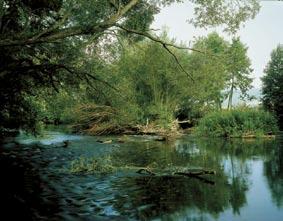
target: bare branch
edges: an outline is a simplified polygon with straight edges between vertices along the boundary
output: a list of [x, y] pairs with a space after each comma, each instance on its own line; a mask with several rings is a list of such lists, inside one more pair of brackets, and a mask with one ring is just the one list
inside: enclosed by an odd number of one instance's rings
[[[118, 92], [118, 89], [113, 86], [107, 82], [103, 80], [98, 78], [87, 72], [83, 72], [76, 70], [75, 70], [71, 67], [66, 66], [62, 64], [50, 64], [54, 67], [58, 69], [63, 69], [72, 74], [77, 74], [75, 75], [82, 76], [80, 75], [86, 76], [94, 80], [102, 83], [114, 90]], [[88, 82], [90, 83], [89, 80]]]
[[50, 81], [52, 85], [52, 86], [57, 93], [59, 93], [59, 90], [56, 85], [53, 78], [52, 74], [50, 72], [46, 73], [48, 74]]
[[91, 74], [87, 73], [82, 73], [94, 80], [102, 83], [106, 85], [117, 92], [119, 92], [119, 90], [112, 85], [105, 81], [96, 77]]
[[159, 38], [152, 35], [147, 32], [144, 32], [127, 28], [118, 24], [113, 25], [127, 32], [142, 36], [143, 36], [151, 40], [159, 43], [163, 45], [165, 44], [166, 46], [173, 47], [179, 49], [188, 50], [204, 54], [208, 55], [207, 54], [207, 53], [203, 51], [193, 48], [188, 47], [184, 47], [180, 46], [170, 43], [164, 41]]
[[180, 68], [194, 83], [194, 80], [191, 74], [188, 73], [184, 68], [179, 61], [179, 60], [175, 54], [170, 50], [166, 44], [163, 44], [163, 46], [173, 57]]

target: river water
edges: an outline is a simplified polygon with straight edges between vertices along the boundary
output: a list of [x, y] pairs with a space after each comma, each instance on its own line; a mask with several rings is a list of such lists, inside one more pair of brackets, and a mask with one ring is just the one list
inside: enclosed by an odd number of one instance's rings
[[[166, 142], [154, 141], [150, 136], [130, 136], [124, 137], [125, 143], [118, 143], [119, 137], [96, 137], [77, 135], [72, 135], [62, 132], [46, 131], [43, 136], [37, 137], [28, 136], [22, 134], [15, 138], [7, 138], [1, 141], [0, 148], [0, 191], [1, 197], [0, 220], [133, 220], [165, 220], [208, 221], [212, 220], [279, 221], [283, 220], [283, 138], [265, 140], [261, 139], [247, 140], [202, 139], [186, 136], [174, 141]], [[81, 157], [88, 158], [94, 157], [101, 158], [108, 156], [113, 160], [118, 161], [130, 166], [144, 167], [154, 165], [163, 168], [177, 167], [202, 168], [216, 171], [216, 175], [206, 175], [199, 179], [187, 177], [149, 176], [120, 171], [115, 171], [108, 174], [72, 174], [69, 170], [71, 162]], [[113, 139], [111, 144], [97, 143], [98, 139]], [[62, 142], [66, 140], [70, 141], [68, 147], [63, 147]]]

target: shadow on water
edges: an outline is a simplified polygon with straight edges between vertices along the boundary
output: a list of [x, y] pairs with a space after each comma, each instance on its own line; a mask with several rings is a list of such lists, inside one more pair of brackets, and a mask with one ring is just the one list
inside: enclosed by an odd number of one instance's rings
[[[0, 186], [0, 196], [1, 194], [0, 203], [1, 207], [0, 220], [47, 220], [48, 215], [58, 213], [57, 201], [57, 197], [50, 198], [52, 196], [56, 196], [56, 192], [50, 188], [48, 182], [41, 179], [38, 167], [44, 167], [44, 160], [40, 162], [37, 166], [31, 164], [32, 158], [39, 158], [38, 148], [32, 148], [36, 151], [28, 151], [27, 157], [24, 155], [22, 150], [18, 151], [21, 146], [13, 146], [11, 151], [0, 150], [0, 175], [1, 179]], [[45, 194], [49, 195], [50, 197], [43, 201], [41, 196]]]
[[[197, 139], [190, 137], [185, 137], [173, 142], [166, 143], [132, 137], [122, 144], [105, 144], [97, 143], [95, 137], [79, 136], [73, 136], [57, 133], [49, 133], [48, 137], [40, 138], [18, 137], [17, 142], [11, 141], [0, 144], [0, 153], [1, 197], [3, 215], [8, 215], [12, 220], [22, 218], [29, 220], [151, 220], [155, 219], [170, 220], [238, 220], [239, 218], [249, 220], [265, 220], [270, 217], [280, 220], [283, 216], [283, 153], [282, 140], [249, 140]], [[90, 174], [72, 174], [67, 171], [71, 161], [81, 157], [98, 157], [109, 155], [115, 163], [136, 167], [153, 167], [165, 172], [170, 168], [204, 168], [218, 171], [215, 176], [205, 175], [198, 179], [186, 177], [158, 176], [150, 176], [134, 174], [127, 171], [114, 172], [106, 175]], [[66, 148], [55, 146], [54, 142], [61, 142], [65, 139], [70, 139], [70, 146]], [[267, 214], [258, 216], [253, 211], [259, 208]], [[262, 200], [254, 188], [259, 188], [262, 193]]]

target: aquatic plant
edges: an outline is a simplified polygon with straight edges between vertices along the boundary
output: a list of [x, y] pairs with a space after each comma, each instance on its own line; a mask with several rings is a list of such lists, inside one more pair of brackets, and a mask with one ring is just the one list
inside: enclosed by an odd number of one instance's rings
[[111, 157], [109, 156], [105, 156], [107, 157], [97, 158], [91, 158], [81, 157], [72, 161], [71, 162], [69, 171], [72, 173], [92, 173], [105, 174], [113, 172], [115, 169], [115, 168], [112, 164]]

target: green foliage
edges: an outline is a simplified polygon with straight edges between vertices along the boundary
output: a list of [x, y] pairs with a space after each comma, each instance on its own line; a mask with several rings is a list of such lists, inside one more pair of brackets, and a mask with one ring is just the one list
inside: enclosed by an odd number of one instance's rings
[[[107, 55], [107, 62], [112, 61], [117, 54], [106, 54], [105, 47], [116, 43], [119, 38], [126, 36], [136, 41], [143, 39], [135, 35], [129, 35], [115, 26], [118, 22], [128, 28], [143, 32], [147, 30], [153, 20], [154, 15], [159, 11], [161, 7], [182, 0], [164, 0], [160, 1], [142, 0], [123, 0], [119, 1], [113, 0], [70, 0], [66, 1], [60, 0], [5, 0], [0, 3], [0, 99], [1, 106], [0, 111], [0, 121], [4, 123], [5, 127], [17, 129], [21, 128], [33, 130], [35, 121], [39, 116], [37, 111], [25, 101], [25, 96], [31, 96], [37, 98], [38, 91], [49, 89], [57, 91], [66, 86], [77, 87], [82, 81], [87, 82], [99, 79], [99, 64], [103, 59], [92, 60], [97, 68], [89, 70], [89, 62], [93, 54], [101, 56]], [[246, 1], [242, 4], [235, 0], [231, 1], [239, 4], [226, 4], [225, 0], [211, 1], [199, 1], [191, 0], [196, 6], [194, 23], [199, 26], [226, 24], [233, 31], [238, 28], [240, 23], [254, 16], [259, 8], [257, 3], [253, 0]], [[45, 97], [54, 98], [47, 93]], [[234, 13], [229, 16], [232, 9]], [[224, 17], [219, 20], [219, 15]], [[115, 30], [115, 34], [113, 38], [113, 30]]]
[[256, 0], [234, 1], [218, 0], [192, 0], [192, 2], [196, 4], [195, 12], [196, 18], [190, 22], [194, 24], [199, 27], [215, 26], [220, 24], [224, 25], [224, 30], [229, 31], [227, 32], [234, 33], [239, 28], [241, 23], [249, 19], [250, 18], [254, 18], [258, 12], [260, 8], [259, 2]]
[[283, 47], [282, 45], [278, 45], [278, 47], [274, 50], [273, 51], [271, 55], [271, 60], [268, 64], [265, 70], [265, 75], [262, 79], [263, 85], [262, 91], [263, 97], [262, 101], [265, 108], [270, 111], [275, 113], [278, 119], [279, 123], [281, 129], [283, 129], [283, 74]]
[[278, 129], [276, 120], [273, 115], [268, 112], [262, 110], [250, 109], [240, 109], [226, 110], [215, 112], [210, 113], [200, 120], [199, 124], [196, 129], [195, 134], [201, 136], [224, 137], [260, 137], [276, 133]]
[[[59, 97], [63, 96], [61, 101], [56, 99], [49, 103], [55, 103], [55, 110], [59, 110], [60, 115], [61, 105], [65, 106], [72, 116], [76, 131], [86, 131], [92, 134], [99, 134], [118, 133], [123, 131], [123, 127], [132, 128], [138, 125], [145, 125], [149, 123], [159, 128], [169, 130], [174, 127], [174, 122], [176, 118], [183, 120], [189, 119], [193, 124], [206, 113], [216, 109], [220, 109], [224, 98], [223, 91], [227, 86], [229, 80], [231, 65], [226, 61], [231, 58], [228, 55], [231, 44], [216, 33], [212, 33], [207, 36], [199, 39], [198, 38], [193, 47], [205, 53], [192, 52], [170, 48], [177, 58], [183, 67], [191, 76], [194, 80], [192, 81], [178, 65], [175, 60], [175, 58], [158, 43], [146, 40], [130, 44], [125, 39], [123, 43], [124, 47], [121, 54], [110, 63], [105, 63], [97, 67], [96, 63], [91, 61], [97, 57], [91, 58], [88, 67], [89, 70], [98, 70], [101, 77], [109, 84], [115, 86], [116, 90], [103, 84], [94, 84], [95, 88], [91, 88], [85, 87], [77, 96], [86, 96], [82, 103], [78, 103], [80, 107], [74, 110], [68, 105], [69, 101], [62, 93]], [[174, 43], [174, 41], [168, 38], [165, 31], [160, 37], [163, 41]], [[110, 110], [111, 114], [106, 118], [101, 109], [96, 107], [101, 107]], [[238, 70], [242, 70], [242, 62], [238, 61], [233, 67]], [[242, 80], [238, 79], [237, 84], [241, 84]], [[239, 79], [242, 74], [237, 72]], [[116, 49], [112, 50], [115, 54]]]

